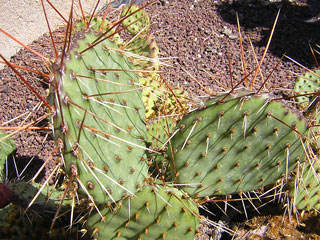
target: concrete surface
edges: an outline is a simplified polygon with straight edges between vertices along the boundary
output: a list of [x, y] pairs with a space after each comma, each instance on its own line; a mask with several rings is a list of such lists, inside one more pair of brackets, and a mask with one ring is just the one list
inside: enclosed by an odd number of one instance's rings
[[[41, 0], [0, 0], [0, 28], [7, 32], [25, 44], [29, 44], [43, 34], [49, 31], [45, 19], [41, 4]], [[19, 44], [10, 39], [1, 32], [0, 33], [0, 53], [8, 59], [18, 51], [21, 47]], [[45, 0], [43, 0], [50, 23], [51, 29], [54, 29], [64, 24], [62, 19]], [[71, 5], [71, 0], [49, 0], [67, 20], [68, 18]], [[90, 13], [93, 9], [96, 3], [96, 0], [82, 0], [81, 3], [86, 13]], [[80, 17], [79, 1], [75, 0], [75, 13]], [[105, 0], [101, 0], [98, 9], [101, 9], [107, 1]], [[4, 65], [0, 64], [0, 69]]]

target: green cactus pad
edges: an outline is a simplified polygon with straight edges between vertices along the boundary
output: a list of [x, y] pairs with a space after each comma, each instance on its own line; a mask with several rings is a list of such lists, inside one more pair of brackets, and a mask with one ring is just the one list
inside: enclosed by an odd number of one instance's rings
[[4, 175], [4, 170], [6, 159], [7, 157], [15, 151], [16, 147], [13, 141], [10, 136], [6, 134], [1, 131], [0, 132], [0, 177], [3, 173]]
[[[85, 24], [83, 19], [82, 19], [78, 21], [74, 24], [74, 34], [75, 34], [80, 31], [88, 29], [92, 30], [96, 32], [99, 32], [99, 34], [104, 34], [107, 30], [108, 32], [104, 37], [112, 36], [112, 38], [117, 45], [119, 45], [123, 44], [123, 42], [119, 34], [117, 33], [115, 33], [115, 28], [112, 28], [113, 24], [108, 21], [107, 20], [100, 17], [93, 17], [91, 20], [90, 25], [85, 28]], [[87, 17], [89, 18], [86, 18], [86, 23], [87, 25], [91, 17]]]
[[94, 233], [93, 236], [96, 239], [137, 239], [141, 240], [168, 239], [172, 240], [177, 239], [193, 240], [199, 223], [199, 218], [197, 205], [191, 200], [184, 196], [182, 192], [177, 189], [170, 187], [162, 187], [158, 186], [152, 187], [147, 186], [134, 197], [130, 197], [123, 201], [120, 207], [112, 209], [112, 207], [101, 210], [101, 213], [104, 217], [102, 221], [99, 214], [95, 213], [90, 215], [87, 225], [89, 230]]
[[138, 78], [133, 69], [132, 65], [125, 56], [119, 54], [117, 44], [110, 40], [106, 40], [92, 48], [82, 53], [97, 37], [91, 31], [81, 32], [77, 34], [64, 58], [62, 59], [63, 63], [58, 62], [53, 65], [54, 78], [51, 91], [51, 98], [57, 110], [53, 119], [55, 128], [55, 138], [60, 138], [64, 144], [63, 154], [66, 172], [73, 175], [81, 193], [98, 204], [119, 200], [124, 195], [129, 195], [138, 191], [137, 186], [142, 185], [147, 174], [147, 164], [143, 161], [146, 148], [144, 140], [146, 136], [146, 127], [144, 122], [145, 112], [142, 100], [142, 93], [138, 83]]
[[289, 193], [289, 197], [293, 206], [293, 211], [300, 210], [308, 210], [306, 211], [315, 210], [320, 210], [320, 172], [319, 163], [315, 162], [312, 166], [308, 163], [299, 167], [299, 171], [301, 175], [296, 177], [296, 179], [291, 181], [288, 185]]
[[[300, 76], [296, 81], [295, 86], [295, 91], [297, 95], [309, 94], [311, 95], [301, 96], [296, 98], [296, 101], [300, 103], [299, 105], [300, 109], [304, 111], [304, 115], [309, 118], [309, 124], [314, 126], [320, 124], [320, 116], [319, 112], [318, 105], [315, 100], [316, 100], [317, 95], [313, 94], [319, 90], [320, 84], [320, 70], [315, 70], [314, 73], [306, 72], [304, 76]], [[311, 127], [313, 134], [312, 134], [315, 145], [319, 146], [320, 127]]]
[[283, 175], [288, 176], [289, 172], [294, 168], [296, 160], [303, 157], [304, 151], [301, 142], [307, 129], [306, 123], [279, 102], [269, 100], [268, 93], [259, 95], [238, 95], [224, 99], [222, 103], [217, 99], [211, 100], [207, 103], [207, 107], [193, 112], [178, 123], [179, 132], [172, 138], [171, 143], [173, 152], [169, 153], [172, 174], [176, 177], [175, 182], [183, 186], [183, 190], [197, 197], [202, 197], [216, 195], [225, 195], [254, 190], [274, 182]]
[[124, 9], [121, 14], [121, 18], [128, 16], [127, 18], [122, 21], [122, 25], [124, 28], [128, 30], [128, 32], [134, 35], [138, 34], [140, 31], [144, 31], [144, 32], [148, 30], [150, 23], [149, 17], [148, 17], [147, 13], [143, 10], [139, 10], [139, 7], [132, 5], [130, 5]]
[[[314, 72], [315, 74], [309, 73], [311, 72], [306, 72], [304, 76], [298, 76], [300, 77], [296, 80], [295, 87], [295, 92], [299, 94], [306, 94], [318, 91], [320, 86], [320, 77], [319, 79], [320, 74], [320, 70], [315, 70]], [[308, 96], [301, 96], [296, 98], [297, 101], [301, 103], [309, 103], [312, 97], [312, 95]]]
[[[69, 194], [64, 194], [64, 191], [51, 186], [42, 187], [39, 183], [30, 184], [25, 182], [11, 182], [6, 185], [15, 193], [11, 203], [4, 208], [0, 210], [0, 233], [1, 239], [73, 239], [77, 236], [76, 227], [71, 231], [67, 231], [65, 228], [70, 222], [69, 216], [71, 202]], [[52, 230], [50, 228], [51, 223], [58, 208], [60, 208], [59, 212], [60, 216]], [[64, 195], [64, 202], [60, 202]], [[32, 204], [29, 208], [28, 206], [32, 200]], [[26, 207], [28, 207], [28, 211], [25, 213]]]
[[[6, 185], [13, 191], [16, 199], [12, 200], [21, 206], [27, 207], [31, 201], [33, 202], [32, 207], [37, 209], [39, 213], [41, 209], [57, 209], [58, 205], [60, 205], [62, 199], [64, 195], [64, 191], [60, 189], [50, 186], [46, 186], [42, 187], [39, 183], [35, 183], [31, 184], [26, 182], [10, 182]], [[70, 206], [71, 202], [69, 194], [66, 194], [61, 205], [66, 206]]]
[[[46, 235], [46, 231], [43, 227], [44, 221], [42, 221], [40, 217], [36, 217], [34, 214], [23, 217], [21, 209], [15, 205], [11, 204], [0, 210], [0, 233], [1, 239], [9, 240], [18, 239], [39, 239], [39, 235], [40, 236]], [[41, 225], [42, 226], [37, 228], [32, 225], [36, 223], [37, 226]], [[46, 237], [48, 238], [48, 234]]]
[[[89, 28], [93, 30], [98, 32], [102, 30], [107, 28], [110, 24], [110, 22], [106, 20], [104, 20], [100, 17], [93, 17], [91, 20]], [[81, 20], [75, 23], [74, 27], [76, 31], [81, 31], [85, 29], [85, 24], [83, 19], [81, 19]], [[90, 19], [89, 17], [87, 18], [86, 19], [86, 25]], [[111, 34], [115, 31], [111, 31], [110, 34]]]
[[52, 214], [47, 213], [40, 216], [39, 212], [35, 213], [31, 211], [24, 215], [23, 214], [23, 210], [19, 206], [14, 204], [10, 204], [4, 208], [0, 209], [0, 232], [1, 240], [28, 240], [51, 239], [59, 240], [70, 239], [78, 239], [77, 227], [73, 227], [71, 231], [66, 229], [64, 223], [61, 224], [58, 220], [54, 228], [50, 230], [51, 220]]

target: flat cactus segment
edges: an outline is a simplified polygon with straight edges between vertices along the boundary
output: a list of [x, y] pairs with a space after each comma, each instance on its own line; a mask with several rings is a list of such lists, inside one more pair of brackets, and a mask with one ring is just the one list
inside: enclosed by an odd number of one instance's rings
[[[317, 101], [318, 101], [316, 92], [320, 91], [319, 90], [320, 84], [320, 70], [316, 70], [313, 72], [306, 72], [303, 76], [299, 76], [295, 84], [295, 93], [300, 97], [296, 97], [296, 101], [300, 103], [299, 106], [302, 111], [304, 111], [304, 115], [309, 118], [309, 124], [314, 126], [310, 130], [312, 131], [313, 139], [313, 143], [319, 146], [320, 141], [319, 140], [320, 132], [320, 128], [318, 127], [320, 122], [320, 118], [318, 105]], [[298, 95], [310, 94], [309, 95], [301, 96]]]
[[316, 210], [316, 211], [320, 210], [320, 170], [319, 163], [315, 162], [312, 166], [308, 163], [300, 166], [299, 171], [301, 174], [301, 176], [297, 176], [297, 178], [292, 180], [288, 185], [289, 193], [289, 198], [291, 199], [291, 203], [294, 211], [299, 210], [308, 210], [306, 211]]
[[[40, 210], [57, 209], [58, 205], [60, 204], [62, 199], [64, 195], [64, 191], [60, 189], [49, 186], [43, 186], [37, 183], [32, 184], [25, 182], [19, 182], [15, 183], [11, 182], [6, 185], [14, 192], [14, 197], [13, 201], [23, 207], [27, 207], [32, 200], [33, 202], [32, 207], [37, 209], [39, 213]], [[63, 199], [62, 206], [71, 206], [71, 198], [67, 193]]]
[[[10, 204], [6, 207], [0, 210], [0, 233], [1, 239], [7, 240], [16, 239], [39, 239], [39, 236], [45, 236], [46, 232], [43, 227], [45, 222], [39, 217], [34, 214], [28, 214], [28, 216], [23, 216], [21, 211], [18, 206]], [[49, 238], [48, 234], [46, 237]], [[35, 226], [42, 226], [38, 227]]]
[[102, 215], [105, 217], [102, 222], [100, 215], [96, 213], [90, 215], [87, 224], [89, 230], [94, 231], [93, 237], [97, 239], [141, 239], [145, 240], [164, 239], [177, 239], [193, 240], [199, 223], [199, 217], [197, 205], [191, 200], [184, 196], [182, 192], [177, 189], [170, 187], [149, 187], [147, 186], [133, 198], [130, 197], [123, 201], [121, 206], [115, 209], [107, 208], [101, 210]]
[[121, 45], [123, 42], [119, 34], [115, 32], [115, 28], [112, 28], [113, 26], [114, 25], [107, 20], [100, 17], [93, 17], [90, 22], [90, 26], [86, 25], [88, 24], [91, 17], [87, 17], [89, 18], [86, 18], [86, 22], [82, 19], [78, 21], [74, 24], [74, 30], [73, 34], [75, 34], [80, 31], [86, 30], [87, 29], [91, 29], [89, 30], [94, 31], [99, 34], [100, 34], [100, 36], [106, 32], [107, 30], [107, 34], [103, 36], [105, 37], [112, 36], [113, 41], [119, 45]]
[[[64, 228], [58, 225], [62, 222], [66, 223], [60, 218], [56, 225], [57, 229], [50, 229], [50, 226], [55, 213], [59, 207], [61, 216], [70, 211], [71, 201], [68, 194], [66, 194], [65, 199], [60, 207], [61, 200], [64, 195], [64, 191], [55, 188], [51, 186], [46, 186], [42, 188], [40, 184], [37, 183], [31, 184], [24, 182], [9, 182], [6, 187], [14, 194], [10, 204], [5, 207], [0, 209], [0, 233], [1, 239], [45, 239], [43, 238], [52, 239], [73, 239], [76, 235], [76, 231], [72, 230], [73, 235]], [[33, 203], [26, 214], [24, 214], [25, 210], [31, 201], [33, 201]], [[0, 185], [0, 203], [1, 199], [1, 183]], [[36, 199], [33, 198], [37, 195]]]
[[143, 10], [139, 10], [139, 8], [133, 5], [126, 7], [122, 12], [120, 17], [125, 18], [122, 22], [122, 26], [132, 35], [132, 39], [122, 46], [126, 51], [134, 55], [129, 59], [134, 63], [135, 68], [139, 69], [152, 70], [157, 71], [159, 68], [159, 49], [156, 43], [155, 38], [150, 36], [148, 33], [150, 22], [148, 14]]
[[254, 190], [274, 182], [283, 175], [287, 176], [294, 167], [297, 159], [303, 158], [304, 152], [302, 144], [303, 134], [307, 132], [306, 122], [293, 113], [279, 102], [269, 100], [269, 94], [227, 97], [221, 104], [218, 100], [210, 100], [205, 109], [198, 110], [183, 118], [176, 126], [180, 131], [172, 138], [171, 143], [173, 151], [169, 154], [172, 174], [176, 177], [175, 182], [183, 186], [183, 190], [197, 197], [202, 197], [216, 195], [225, 195]]
[[16, 147], [13, 141], [10, 136], [0, 131], [0, 176], [2, 175], [4, 170], [6, 159], [9, 155], [15, 151]]
[[[318, 90], [320, 86], [320, 70], [315, 70], [314, 73], [306, 72], [304, 76], [298, 76], [300, 77], [296, 80], [295, 87], [294, 91], [300, 95], [307, 94], [311, 93], [318, 91]], [[301, 96], [296, 98], [297, 101], [301, 103], [309, 103], [313, 96], [312, 97], [312, 94], [309, 96]]]
[[144, 140], [146, 136], [146, 127], [144, 122], [145, 112], [142, 100], [142, 93], [138, 83], [138, 78], [133, 69], [132, 65], [125, 56], [119, 54], [117, 44], [110, 40], [106, 40], [96, 46], [81, 53], [97, 38], [94, 33], [81, 31], [77, 33], [68, 53], [66, 55], [61, 68], [61, 63], [56, 63], [53, 67], [55, 75], [51, 97], [54, 102], [57, 111], [54, 117], [55, 137], [62, 139], [64, 145], [63, 154], [66, 171], [76, 177], [79, 190], [86, 196], [98, 204], [121, 199], [123, 194], [128, 195], [138, 192], [137, 185], [143, 185], [144, 178], [147, 174], [147, 164], [142, 161], [146, 148]]
[[22, 240], [26, 239], [30, 240], [49, 239], [53, 239], [57, 240], [61, 239], [77, 239], [77, 228], [75, 227], [70, 231], [66, 229], [62, 224], [62, 226], [57, 223], [54, 229], [50, 229], [50, 226], [52, 219], [50, 218], [52, 214], [48, 214], [48, 212], [39, 216], [39, 212], [36, 213], [31, 211], [26, 214], [23, 214], [23, 210], [19, 206], [14, 204], [11, 204], [0, 210], [0, 232], [1, 240], [15, 240], [17, 239]]
[[[102, 20], [104, 19], [100, 17], [95, 17], [91, 19], [90, 25], [90, 29], [95, 31], [98, 32], [102, 30], [102, 29], [106, 29], [110, 24], [111, 23], [106, 20]], [[76, 25], [75, 23], [74, 27], [76, 30], [77, 31], [81, 31], [85, 29], [85, 23], [83, 19], [79, 20], [81, 21], [76, 22]], [[89, 17], [87, 18], [86, 19], [86, 25], [90, 19]], [[111, 34], [115, 31], [111, 31], [110, 34]]]
[[127, 18], [122, 21], [122, 26], [126, 29], [127, 29], [130, 34], [135, 35], [139, 33], [141, 31], [147, 31], [149, 27], [150, 23], [149, 17], [145, 11], [143, 10], [139, 10], [139, 7], [133, 5], [129, 5], [123, 10], [121, 14], [121, 18], [128, 16]]

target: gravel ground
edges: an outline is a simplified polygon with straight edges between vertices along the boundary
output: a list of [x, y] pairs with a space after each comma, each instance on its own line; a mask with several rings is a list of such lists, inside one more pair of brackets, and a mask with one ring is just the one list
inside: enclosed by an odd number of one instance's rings
[[[245, 1], [239, 2], [211, 0], [161, 0], [146, 9], [151, 15], [151, 30], [158, 43], [163, 60], [174, 66], [170, 68], [162, 68], [164, 77], [174, 85], [179, 85], [188, 90], [193, 99], [200, 99], [229, 89], [243, 77], [244, 71], [241, 61], [241, 50], [236, 19], [237, 12], [240, 21], [243, 49], [245, 58], [246, 72], [252, 71], [257, 65], [262, 56], [268, 41], [277, 12], [281, 9], [275, 32], [255, 83], [254, 88], [259, 88], [261, 84], [274, 69], [273, 74], [268, 80], [265, 86], [267, 90], [283, 96], [289, 95], [297, 74], [303, 72], [302, 68], [285, 58], [275, 70], [275, 66], [284, 53], [311, 69], [317, 66], [309, 49], [309, 43], [312, 47], [320, 40], [319, 33], [319, 24], [307, 24], [302, 21], [315, 15], [314, 8], [310, 10], [310, 1], [284, 2], [255, 1], [251, 2]], [[40, 102], [11, 70], [6, 67], [0, 71], [0, 127], [22, 126], [36, 120], [45, 114], [45, 107], [34, 108]], [[17, 146], [16, 158], [19, 172], [23, 171], [26, 163], [33, 159], [25, 174], [20, 177], [28, 180], [44, 161], [53, 155], [54, 143], [50, 134], [47, 130], [35, 131], [20, 131], [14, 136]], [[21, 50], [18, 54], [11, 59], [12, 63], [23, 66], [29, 66], [47, 73], [46, 67], [42, 66], [41, 60], [25, 50]], [[33, 42], [30, 46], [50, 59], [54, 57], [49, 37], [46, 35]], [[45, 97], [47, 85], [44, 80], [36, 74], [20, 71], [23, 75], [41, 95]], [[201, 227], [202, 235], [197, 239], [214, 239], [215, 229], [203, 223]], [[41, 175], [45, 177], [55, 165], [57, 157], [53, 157]], [[62, 43], [63, 33], [62, 29], [55, 34], [56, 41]], [[37, 122], [36, 126], [41, 127], [49, 125], [46, 119]], [[240, 226], [245, 225], [243, 218]], [[15, 120], [21, 114], [25, 115]], [[214, 220], [220, 220], [217, 216]], [[228, 221], [232, 220], [229, 216]], [[223, 239], [228, 238], [224, 235]]]

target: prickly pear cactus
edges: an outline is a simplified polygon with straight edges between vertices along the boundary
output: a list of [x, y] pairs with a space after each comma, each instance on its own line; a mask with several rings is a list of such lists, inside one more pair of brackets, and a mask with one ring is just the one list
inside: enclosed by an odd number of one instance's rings
[[280, 102], [270, 101], [268, 94], [255, 95], [239, 94], [225, 99], [221, 102], [217, 99], [209, 101], [205, 109], [201, 109], [193, 112], [176, 125], [180, 131], [170, 140], [173, 151], [169, 154], [172, 174], [175, 178], [175, 182], [182, 185], [182, 189], [190, 194], [200, 197], [229, 194], [250, 191], [274, 182], [283, 175], [287, 176], [295, 166], [296, 161], [303, 157], [304, 151], [302, 144], [303, 136], [307, 131], [306, 122], [288, 108], [284, 106]]
[[[39, 239], [39, 236], [45, 235], [45, 231], [43, 231], [43, 228], [36, 228], [32, 225], [35, 224], [35, 216], [30, 216], [29, 214], [29, 219], [22, 216], [22, 212], [18, 206], [14, 205], [8, 205], [8, 206], [0, 210], [0, 231], [1, 239], [9, 240], [18, 239]], [[37, 224], [44, 224], [40, 217], [37, 220]]]
[[[129, 44], [125, 45], [125, 50], [133, 53], [131, 58], [129, 58], [137, 69], [142, 69], [150, 71], [158, 71], [160, 66], [159, 59], [159, 49], [154, 38], [155, 37], [147, 36], [144, 35], [140, 36], [139, 35], [133, 39]], [[151, 75], [152, 77], [152, 73], [145, 73], [143, 74], [149, 76]]]
[[312, 165], [308, 163], [302, 164], [299, 168], [299, 172], [300, 176], [298, 176], [294, 179], [288, 184], [290, 203], [291, 202], [293, 211], [302, 210], [308, 210], [306, 211], [316, 210], [316, 211], [320, 210], [320, 170], [319, 163], [315, 162]]
[[103, 218], [97, 213], [91, 214], [88, 220], [87, 225], [93, 234], [94, 239], [137, 239], [141, 240], [168, 239], [188, 239], [193, 240], [199, 223], [199, 217], [197, 205], [190, 199], [177, 189], [170, 187], [150, 186], [146, 186], [142, 191], [133, 196], [126, 199], [119, 203], [117, 207], [113, 206], [107, 207], [101, 211]]
[[[86, 18], [86, 22], [82, 19], [75, 23], [74, 27], [76, 31], [81, 31], [87, 28], [89, 28], [97, 32], [102, 31], [100, 30], [105, 30], [110, 24], [111, 23], [106, 20], [104, 20], [100, 17], [94, 17], [91, 19], [90, 26], [87, 26], [88, 22], [89, 22], [90, 18]], [[112, 29], [111, 32], [108, 34], [112, 34], [114, 32]]]
[[145, 11], [143, 10], [139, 10], [139, 7], [133, 5], [129, 5], [123, 10], [121, 14], [121, 18], [127, 17], [122, 21], [122, 25], [130, 34], [135, 35], [142, 31], [147, 31], [149, 27], [150, 23], [149, 17]]
[[131, 195], [138, 191], [139, 186], [143, 185], [144, 178], [147, 174], [147, 164], [143, 161], [146, 148], [144, 141], [146, 137], [146, 128], [144, 122], [145, 112], [142, 101], [142, 95], [137, 76], [133, 70], [133, 66], [124, 55], [119, 54], [117, 44], [111, 40], [107, 40], [91, 48], [84, 51], [97, 37], [93, 31], [80, 31], [76, 35], [68, 51], [60, 62], [55, 63], [53, 67], [54, 77], [51, 90], [51, 97], [56, 109], [56, 114], [53, 119], [55, 128], [54, 134], [57, 139], [61, 139], [63, 143], [63, 154], [66, 172], [74, 177], [79, 190], [82, 194], [98, 204], [119, 200], [125, 195]]
[[165, 147], [167, 142], [174, 130], [176, 125], [176, 121], [172, 118], [168, 117], [162, 117], [164, 118], [159, 117], [158, 119], [154, 119], [154, 122], [150, 123], [147, 127], [147, 131], [148, 135], [147, 140], [151, 147], [151, 148], [160, 150], [160, 148], [165, 149], [167, 149], [163, 147]]
[[158, 116], [170, 116], [173, 121], [178, 119], [192, 106], [192, 102], [189, 98], [187, 92], [182, 89], [178, 86], [174, 88], [172, 86], [170, 91], [158, 74], [154, 74], [151, 76], [147, 76], [143, 78], [140, 78], [139, 82], [143, 87], [143, 101], [146, 111], [146, 121], [157, 121]]
[[[9, 182], [5, 187], [11, 191], [13, 197], [10, 200], [10, 204], [0, 209], [0, 233], [1, 239], [73, 239], [77, 234], [76, 232], [77, 226], [71, 231], [66, 231], [65, 226], [69, 224], [69, 218], [63, 219], [61, 217], [54, 228], [50, 229], [51, 222], [58, 208], [61, 215], [69, 214], [71, 202], [69, 194], [64, 194], [64, 191], [54, 187], [48, 186], [43, 187], [37, 183], [32, 184], [24, 182]], [[0, 182], [0, 203], [3, 199], [1, 193], [2, 185]], [[26, 212], [27, 206], [29, 211]], [[30, 202], [33, 205], [29, 206]], [[60, 200], [64, 198], [63, 202]]]
[[161, 97], [164, 97], [164, 92], [165, 94], [166, 90], [163, 85], [159, 82], [158, 77], [158, 75], [153, 75], [151, 78], [151, 76], [139, 79], [140, 84], [143, 86], [143, 102], [146, 110], [146, 120], [150, 119], [154, 117], [157, 111], [157, 103], [158, 103], [162, 100]]
[[15, 151], [16, 147], [13, 141], [10, 136], [6, 134], [1, 131], [0, 132], [0, 176], [5, 173], [3, 173], [6, 159], [9, 155]]
[[[320, 86], [320, 70], [315, 70], [313, 74], [309, 72], [306, 72], [304, 76], [298, 76], [300, 77], [296, 80], [295, 87], [294, 91], [300, 95], [305, 94], [306, 94], [318, 91], [318, 90]], [[312, 98], [313, 97], [312, 94], [309, 96], [301, 96], [296, 98], [297, 101], [301, 103], [305, 103], [308, 104]]]
[[[115, 28], [112, 28], [113, 25], [108, 21], [107, 20], [100, 17], [93, 17], [92, 20], [89, 16], [86, 20], [86, 22], [82, 19], [76, 22], [74, 26], [74, 30], [73, 34], [76, 34], [77, 32], [90, 29], [94, 31], [98, 34], [100, 34], [100, 36], [106, 32], [108, 33], [103, 37], [107, 37], [112, 35], [113, 40], [117, 45], [121, 45], [123, 42], [119, 34], [115, 33]], [[91, 19], [90, 24], [88, 26], [90, 18]]]
[[167, 91], [166, 100], [164, 104], [164, 106], [168, 114], [177, 114], [181, 116], [187, 112], [184, 111], [188, 111], [194, 104], [193, 100], [189, 98], [189, 96], [187, 92], [179, 86], [176, 86], [172, 91], [172, 92]]
[[304, 76], [299, 76], [295, 84], [295, 91], [297, 95], [309, 94], [311, 95], [301, 96], [296, 98], [296, 101], [300, 103], [298, 106], [303, 111], [305, 116], [309, 119], [309, 125], [315, 126], [311, 128], [312, 134], [313, 145], [319, 148], [320, 138], [320, 128], [318, 127], [320, 122], [319, 105], [317, 101], [317, 96], [315, 93], [319, 90], [320, 84], [320, 70], [315, 70], [314, 73], [306, 72]]
[[10, 188], [10, 190], [14, 192], [15, 197], [12, 201], [23, 207], [27, 207], [32, 200], [32, 208], [37, 208], [38, 212], [50, 209], [57, 209], [61, 201], [64, 196], [64, 201], [62, 202], [63, 206], [70, 206], [71, 202], [69, 194], [64, 195], [64, 191], [62, 189], [58, 189], [58, 187], [48, 186], [43, 186], [39, 183], [35, 183], [31, 184], [26, 182], [10, 182], [6, 185]]
[[50, 230], [51, 218], [52, 216], [50, 214], [39, 216], [38, 214], [31, 211], [24, 215], [23, 216], [23, 211], [19, 206], [14, 204], [11, 204], [0, 210], [0, 232], [1, 240], [6, 240], [27, 239], [31, 240], [48, 239], [77, 239], [76, 227], [70, 231], [64, 228], [66, 227], [56, 224], [56, 228]]
[[[130, 33], [132, 37], [123, 47], [125, 51], [130, 52], [131, 55], [130, 60], [134, 63], [135, 68], [140, 69], [151, 71], [157, 71], [159, 68], [159, 59], [158, 57], [159, 53], [159, 49], [154, 38], [149, 35], [148, 31], [150, 23], [149, 17], [145, 11], [140, 9], [136, 6], [132, 5], [127, 7], [122, 11], [121, 16], [122, 18], [126, 18], [122, 22], [122, 26]], [[153, 73], [144, 73], [144, 76], [152, 76]]]

